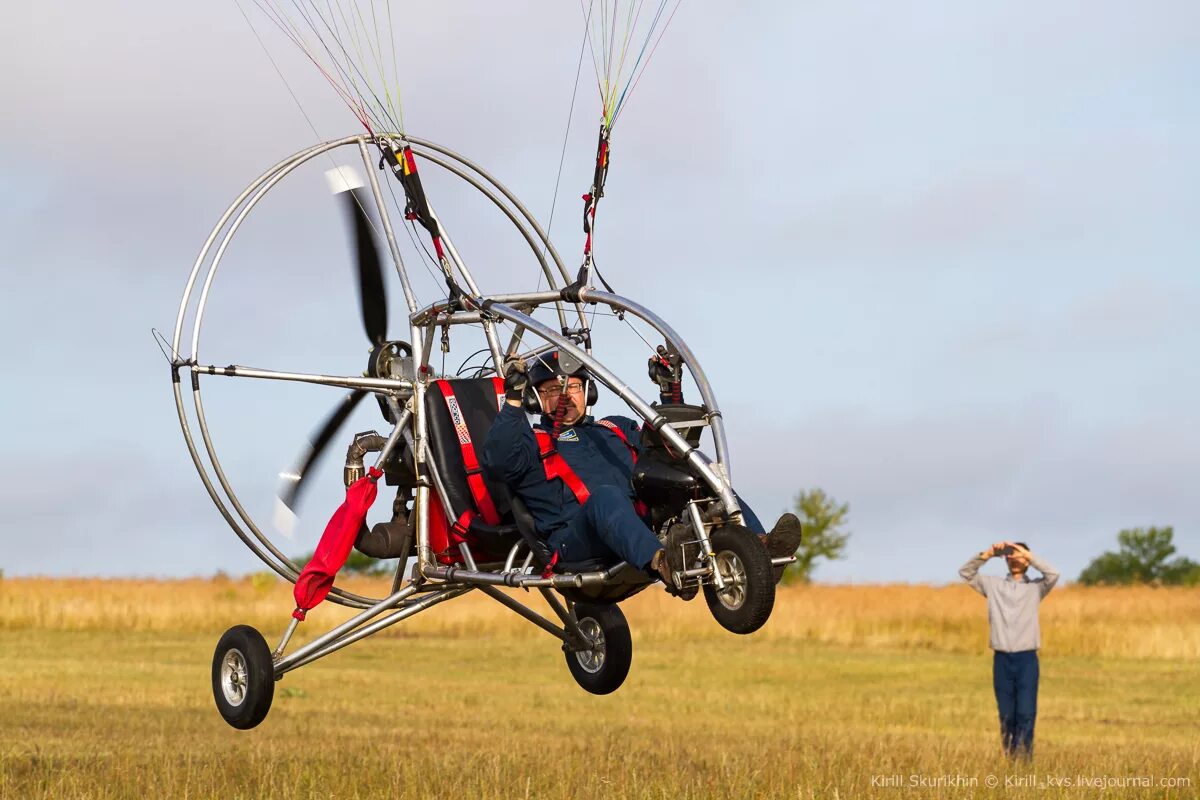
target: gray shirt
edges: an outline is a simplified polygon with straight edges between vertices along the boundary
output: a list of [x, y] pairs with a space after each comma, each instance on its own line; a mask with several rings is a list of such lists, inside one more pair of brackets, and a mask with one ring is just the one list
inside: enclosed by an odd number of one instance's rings
[[973, 588], [987, 598], [988, 614], [990, 630], [989, 645], [993, 650], [1004, 652], [1018, 652], [1038, 649], [1040, 645], [1040, 632], [1038, 618], [1038, 605], [1057, 583], [1061, 573], [1053, 567], [1030, 552], [1030, 564], [1042, 573], [1041, 577], [1032, 580], [1024, 576], [1018, 581], [1009, 574], [1003, 577], [978, 575], [978, 570], [988, 559], [981, 554], [968, 561], [959, 571], [960, 576]]

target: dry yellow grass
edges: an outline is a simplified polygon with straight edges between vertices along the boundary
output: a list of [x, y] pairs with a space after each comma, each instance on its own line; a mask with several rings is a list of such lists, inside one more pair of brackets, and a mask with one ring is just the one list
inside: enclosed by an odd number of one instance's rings
[[[259, 627], [270, 637], [287, 623], [292, 585], [264, 573], [246, 578], [174, 581], [49, 579], [0, 579], [0, 631], [33, 628], [57, 630], [222, 631], [232, 619]], [[777, 610], [760, 637], [860, 647], [974, 653], [987, 650], [985, 601], [965, 586], [881, 585], [818, 585], [781, 587]], [[1041, 608], [1044, 653], [1071, 656], [1200, 660], [1200, 588], [1096, 588], [1069, 586], [1054, 590]], [[405, 631], [452, 636], [474, 636], [483, 625], [489, 630], [533, 638], [544, 635], [483, 596], [465, 596], [401, 625]], [[702, 599], [684, 604], [653, 588], [622, 604], [635, 631], [658, 637], [722, 637], [726, 634], [707, 616]], [[330, 627], [351, 613], [327, 603], [311, 614], [306, 631]], [[370, 596], [386, 594], [386, 581], [354, 578], [344, 585], [351, 591]], [[536, 592], [524, 596], [537, 604]]]
[[[0, 798], [434, 798], [857, 798], [891, 800], [899, 797], [1076, 800], [1080, 798], [1192, 798], [1200, 794], [1200, 691], [1198, 591], [1063, 588], [1046, 601], [1036, 766], [1008, 765], [998, 755], [983, 600], [964, 587], [876, 586], [787, 588], [766, 628], [747, 638], [720, 630], [700, 601], [684, 604], [653, 589], [625, 604], [636, 642], [633, 669], [625, 685], [611, 697], [588, 696], [571, 681], [554, 640], [483, 597], [463, 597], [284, 677], [267, 720], [252, 732], [233, 731], [218, 718], [209, 689], [209, 663], [220, 630], [245, 622], [276, 638], [290, 611], [290, 585], [263, 579], [171, 581], [11, 580], [0, 581]], [[349, 612], [324, 605], [303, 625], [306, 637], [325, 630]], [[378, 594], [381, 582], [354, 581], [349, 588]]]

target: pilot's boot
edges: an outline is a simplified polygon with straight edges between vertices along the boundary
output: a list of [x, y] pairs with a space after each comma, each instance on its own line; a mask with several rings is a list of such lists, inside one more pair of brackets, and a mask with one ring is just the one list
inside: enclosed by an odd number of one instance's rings
[[[784, 513], [769, 533], [760, 536], [771, 558], [790, 557], [795, 554], [802, 541], [802, 526], [798, 517], [790, 513]], [[786, 565], [774, 566], [774, 575], [776, 583], [780, 582]]]

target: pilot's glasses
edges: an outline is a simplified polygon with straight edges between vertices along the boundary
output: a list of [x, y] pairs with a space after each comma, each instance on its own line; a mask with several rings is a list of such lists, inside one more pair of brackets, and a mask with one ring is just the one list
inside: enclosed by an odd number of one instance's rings
[[[537, 390], [540, 396], [544, 399], [549, 400], [556, 399], [562, 392], [560, 384], [554, 384], [552, 386]], [[566, 386], [566, 393], [570, 396], [579, 396], [583, 391], [584, 387], [581, 381], [569, 381]]]

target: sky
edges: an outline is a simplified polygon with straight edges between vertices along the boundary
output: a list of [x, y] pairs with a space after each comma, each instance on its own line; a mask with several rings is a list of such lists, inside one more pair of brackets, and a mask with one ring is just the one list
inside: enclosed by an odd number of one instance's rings
[[[1125, 527], [1174, 525], [1179, 552], [1200, 560], [1200, 510], [1193, 485], [1200, 473], [1200, 243], [1200, 6], [1186, 2], [1018, 2], [1004, 4], [683, 3], [614, 132], [612, 165], [597, 228], [597, 261], [614, 288], [658, 311], [685, 337], [704, 365], [728, 421], [735, 489], [765, 518], [776, 518], [799, 490], [819, 487], [850, 506], [847, 557], [818, 567], [818, 581], [948, 583], [968, 556], [999, 539], [1023, 540], [1071, 579]], [[220, 518], [196, 476], [179, 431], [166, 365], [150, 329], [170, 330], [194, 256], [225, 207], [261, 170], [313, 142], [356, 133], [356, 121], [311, 67], [245, 3], [269, 54], [233, 0], [220, 3], [25, 3], [0, 31], [0, 240], [2, 244], [0, 566], [5, 575], [187, 576], [261, 569]], [[589, 186], [599, 100], [587, 61], [570, 114], [584, 24], [577, 4], [455, 2], [406, 5], [398, 43], [406, 127], [484, 163], [542, 219], [569, 265], [580, 253], [579, 196]], [[316, 163], [273, 189], [231, 246], [206, 316], [201, 361], [354, 374], [366, 363], [345, 230]], [[222, 463], [254, 517], [269, 516], [279, 472], [298, 456], [305, 437], [339, 397], [329, 389], [206, 379], [205, 403]], [[493, 208], [436, 175], [431, 195], [486, 292], [531, 289], [537, 268]], [[596, 352], [648, 396], [646, 346], [618, 321], [600, 320]], [[338, 500], [338, 464], [326, 464], [286, 552], [308, 550]], [[403, 304], [395, 283], [390, 288], [392, 331], [399, 330]], [[453, 368], [475, 348], [456, 339], [446, 364]], [[354, 431], [381, 425], [364, 407]]]

